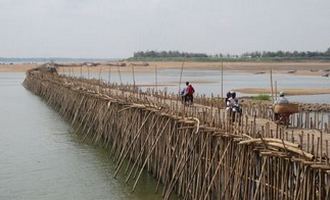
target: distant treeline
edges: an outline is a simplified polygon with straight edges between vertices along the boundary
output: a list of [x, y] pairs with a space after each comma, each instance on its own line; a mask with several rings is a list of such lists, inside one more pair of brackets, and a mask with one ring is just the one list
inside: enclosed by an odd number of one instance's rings
[[203, 53], [191, 53], [175, 51], [143, 51], [135, 52], [133, 57], [128, 59], [130, 60], [153, 61], [168, 61], [173, 60], [180, 61], [184, 60], [201, 61], [283, 61], [290, 60], [294, 61], [305, 60], [330, 60], [330, 48], [323, 52], [311, 51], [300, 51], [302, 52], [294, 51], [293, 52], [287, 51], [274, 51], [276, 52], [268, 51], [264, 51], [258, 52], [260, 51], [244, 53], [240, 55], [225, 54], [221, 54], [210, 55]]
[[206, 54], [202, 53], [190, 53], [175, 51], [144, 51], [134, 52], [134, 58], [145, 57], [158, 57], [165, 58], [182, 57], [192, 58], [194, 57], [201, 58], [205, 58], [210, 57]]
[[240, 56], [242, 57], [261, 58], [271, 58], [275, 57], [284, 58], [307, 58], [320, 57], [318, 58], [326, 57], [330, 57], [330, 48], [328, 48], [327, 51], [323, 52], [309, 51], [304, 52], [292, 51], [294, 52], [286, 51], [278, 51], [274, 52], [268, 51], [258, 52], [258, 51], [250, 53], [245, 53]]

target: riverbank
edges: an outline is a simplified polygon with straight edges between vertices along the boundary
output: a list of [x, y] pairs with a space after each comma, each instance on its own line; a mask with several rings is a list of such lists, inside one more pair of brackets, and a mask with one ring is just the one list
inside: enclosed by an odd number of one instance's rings
[[[304, 75], [321, 76], [326, 74], [330, 72], [330, 62], [305, 61], [305, 62], [223, 62], [223, 68], [225, 71], [242, 72], [256, 74], [268, 73], [271, 68], [274, 73], [287, 74]], [[149, 63], [142, 62], [117, 62], [97, 63], [97, 66], [89, 66], [88, 70], [92, 72], [98, 72], [101, 70], [105, 70], [109, 68], [120, 68], [120, 71], [125, 72], [132, 72], [132, 63], [134, 66], [134, 72], [147, 72], [154, 71], [156, 66], [158, 70], [159, 69], [181, 69], [183, 64], [184, 69], [197, 69], [220, 70], [222, 65], [221, 62], [170, 62], [147, 62]], [[24, 72], [39, 65], [37, 64], [2, 64], [0, 67], [0, 72]], [[65, 67], [60, 67], [60, 70], [64, 68], [65, 69], [69, 67], [74, 71], [87, 70], [87, 66], [85, 64], [82, 68], [79, 63], [67, 63]], [[114, 65], [123, 64], [126, 66], [116, 66]]]
[[1, 64], [0, 67], [0, 72], [25, 72], [30, 69], [34, 68], [38, 66], [38, 64]]
[[[301, 95], [309, 95], [326, 94], [330, 94], [330, 88], [290, 88], [287, 88], [283, 89], [278, 89], [278, 91], [283, 91], [286, 95], [290, 96]], [[268, 88], [236, 88], [235, 91], [246, 94], [270, 94], [271, 92], [272, 91]]]

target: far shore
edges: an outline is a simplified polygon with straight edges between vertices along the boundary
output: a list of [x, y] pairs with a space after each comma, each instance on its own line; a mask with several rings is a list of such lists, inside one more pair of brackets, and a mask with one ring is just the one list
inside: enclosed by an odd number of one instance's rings
[[[305, 62], [224, 62], [223, 67], [224, 71], [227, 71], [243, 73], [251, 73], [256, 74], [269, 73], [271, 68], [274, 73], [300, 75], [323, 76], [329, 76], [330, 70], [330, 62], [303, 61]], [[222, 62], [172, 62], [167, 62], [148, 62], [147, 61], [148, 66], [134, 66], [134, 72], [154, 72], [155, 68], [160, 69], [181, 69], [182, 64], [184, 69], [204, 69], [221, 71]], [[59, 71], [71, 70], [76, 72], [81, 70], [85, 72], [88, 70], [92, 72], [108, 71], [110, 68], [117, 71], [118, 69], [122, 72], [132, 72], [133, 67], [131, 66], [132, 62], [120, 62], [126, 64], [126, 66], [113, 66], [109, 67], [109, 65], [115, 65], [119, 63], [119, 62], [108, 62], [94, 67], [90, 66], [90, 67], [85, 66], [81, 67], [79, 63], [66, 64], [66, 67], [60, 67]], [[2, 64], [0, 67], [0, 72], [24, 72], [30, 69], [38, 66], [38, 64]], [[141, 65], [147, 62], [135, 62], [133, 64], [137, 65]]]
[[[184, 62], [186, 63], [178, 62], [134, 62], [134, 68], [130, 62], [108, 62], [109, 63], [102, 63], [97, 66], [83, 66], [79, 63], [65, 64], [65, 67], [59, 67], [58, 70], [61, 73], [65, 72], [68, 73], [92, 72], [97, 73], [110, 71], [114, 73], [132, 73], [134, 69], [134, 73], [154, 73], [157, 68], [157, 70], [166, 69], [176, 69], [181, 70], [182, 66], [184, 70], [195, 69], [204, 70], [216, 70], [219, 75], [222, 63], [210, 62]], [[317, 76], [321, 78], [326, 78], [321, 76], [329, 75], [330, 71], [330, 62], [319, 62], [312, 61], [308, 62], [224, 62], [223, 67], [224, 71], [229, 71], [233, 73], [261, 74], [270, 73], [270, 69], [275, 74], [288, 74], [294, 76]], [[316, 88], [312, 89], [308, 88], [294, 88], [278, 89], [278, 91], [283, 91], [288, 95], [307, 95], [330, 94], [330, 85], [329, 88]], [[36, 64], [18, 64], [6, 65], [2, 64], [0, 67], [0, 72], [25, 72], [40, 65]], [[262, 93], [270, 94], [271, 92], [269, 88], [245, 88], [243, 86], [240, 88], [235, 88], [236, 91], [246, 94], [264, 94]], [[168, 86], [175, 85], [178, 83], [167, 82], [169, 83], [159, 83], [159, 86]], [[212, 83], [208, 80], [198, 80], [198, 83]], [[145, 84], [138, 86], [142, 87], [149, 87], [153, 84]], [[123, 63], [127, 66], [113, 66], [116, 65], [123, 65]]]

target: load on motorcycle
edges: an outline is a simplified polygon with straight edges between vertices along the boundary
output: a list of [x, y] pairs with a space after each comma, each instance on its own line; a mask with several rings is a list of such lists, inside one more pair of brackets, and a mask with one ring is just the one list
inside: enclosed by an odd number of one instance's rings
[[242, 110], [239, 104], [238, 98], [236, 96], [236, 92], [232, 91], [229, 91], [226, 96], [227, 96], [225, 100], [226, 108], [227, 113], [230, 115], [233, 122], [235, 121], [235, 118], [237, 118], [239, 119], [242, 113]]
[[280, 92], [279, 98], [274, 103], [273, 107], [274, 115], [274, 119], [275, 123], [288, 126], [290, 123], [290, 115], [295, 113], [298, 112], [298, 106], [299, 105], [290, 103], [285, 97], [285, 96], [284, 92]]

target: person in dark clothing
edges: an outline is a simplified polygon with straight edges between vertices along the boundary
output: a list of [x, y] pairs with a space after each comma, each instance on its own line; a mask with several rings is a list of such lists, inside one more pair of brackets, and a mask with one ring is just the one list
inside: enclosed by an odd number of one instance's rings
[[229, 100], [231, 96], [231, 94], [229, 90], [226, 95], [225, 101], [225, 105], [227, 105], [227, 103]]
[[183, 88], [180, 92], [181, 99], [181, 103], [184, 104], [185, 104], [186, 100], [186, 88]]

